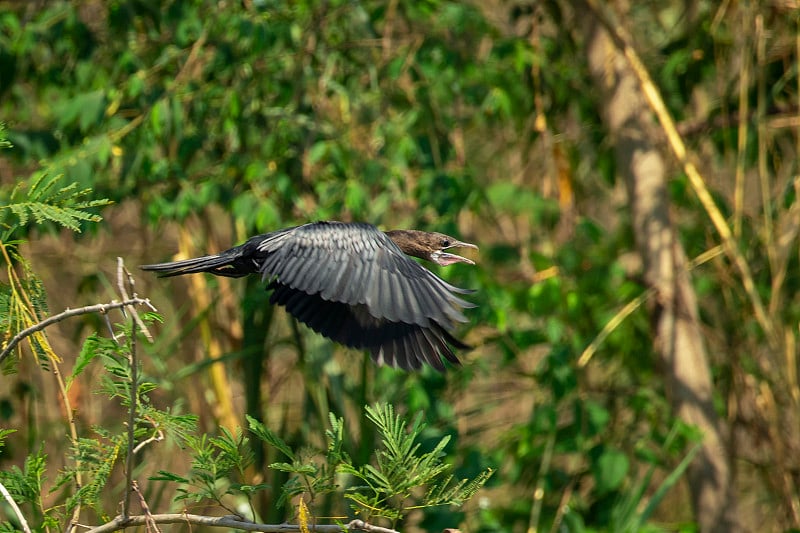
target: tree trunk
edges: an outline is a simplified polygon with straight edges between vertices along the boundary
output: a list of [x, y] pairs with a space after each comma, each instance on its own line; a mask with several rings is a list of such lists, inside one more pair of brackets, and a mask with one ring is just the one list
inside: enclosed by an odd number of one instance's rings
[[625, 180], [631, 206], [633, 230], [643, 263], [646, 283], [657, 291], [651, 314], [655, 330], [656, 350], [663, 370], [670, 402], [676, 416], [700, 429], [703, 434], [702, 449], [688, 469], [687, 475], [694, 514], [702, 532], [730, 532], [738, 529], [728, 450], [721, 422], [712, 405], [712, 383], [698, 316], [696, 299], [687, 268], [687, 260], [670, 217], [665, 163], [654, 140], [652, 116], [633, 72], [620, 50], [615, 47], [604, 28], [599, 23], [592, 23], [587, 34], [588, 63], [593, 77], [600, 90], [604, 121], [613, 138], [619, 172]]

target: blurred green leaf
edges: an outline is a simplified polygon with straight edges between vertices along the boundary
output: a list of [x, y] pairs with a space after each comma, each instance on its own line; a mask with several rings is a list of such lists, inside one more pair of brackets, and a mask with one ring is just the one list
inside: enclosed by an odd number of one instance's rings
[[618, 450], [609, 449], [605, 449], [592, 464], [592, 468], [593, 476], [597, 485], [598, 492], [602, 494], [616, 490], [620, 487], [628, 472], [629, 468], [629, 461], [625, 454]]

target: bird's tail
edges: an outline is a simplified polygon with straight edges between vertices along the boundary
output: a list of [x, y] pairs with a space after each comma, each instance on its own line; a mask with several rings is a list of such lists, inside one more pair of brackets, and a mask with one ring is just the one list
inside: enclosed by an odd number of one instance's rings
[[143, 265], [139, 268], [146, 271], [153, 271], [157, 272], [159, 277], [169, 277], [181, 275], [205, 272], [228, 277], [241, 277], [250, 273], [240, 268], [238, 264], [240, 258], [228, 253], [213, 255], [171, 262], [147, 265]]

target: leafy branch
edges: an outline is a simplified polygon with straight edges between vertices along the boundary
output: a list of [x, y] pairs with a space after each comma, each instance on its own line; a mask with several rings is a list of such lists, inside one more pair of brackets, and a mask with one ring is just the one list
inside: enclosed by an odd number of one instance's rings
[[[40, 282], [20, 256], [18, 263], [23, 265], [24, 276], [19, 276], [11, 265], [12, 249], [0, 242], [0, 248], [8, 264], [11, 294], [4, 299], [8, 306], [2, 318], [8, 327], [7, 335], [11, 334], [13, 324], [30, 324], [17, 332], [7, 343], [0, 355], [0, 363], [25, 339], [31, 339], [32, 350], [39, 355], [43, 366], [51, 368], [57, 380], [61, 399], [64, 403], [73, 451], [71, 461], [57, 478], [53, 490], [71, 484], [75, 490], [67, 499], [63, 510], [72, 514], [71, 523], [77, 523], [83, 503], [98, 508], [118, 457], [126, 457], [126, 472], [132, 471], [132, 457], [141, 446], [132, 446], [136, 439], [147, 442], [155, 439], [147, 438], [152, 430], [140, 421], [157, 426], [156, 432], [161, 434], [163, 426], [169, 429], [181, 426], [180, 416], [169, 421], [169, 415], [153, 413], [143, 394], [153, 389], [136, 379], [135, 332], [137, 328], [146, 328], [134, 305], [144, 305], [155, 311], [147, 298], [129, 297], [123, 282], [125, 270], [120, 261], [120, 290], [123, 300], [71, 309], [31, 324], [47, 309], [37, 302], [44, 297], [39, 295]], [[122, 398], [122, 404], [139, 415], [129, 417], [128, 427], [118, 434], [102, 428], [93, 428], [98, 438], [86, 438], [79, 435], [70, 403], [69, 389], [75, 378], [97, 357], [103, 360], [107, 371], [103, 383], [111, 398]], [[63, 320], [88, 313], [100, 313], [106, 316], [111, 338], [105, 340], [95, 335], [86, 340], [71, 372], [65, 376], [60, 369], [62, 361], [56, 356], [43, 333], [47, 327]], [[45, 531], [59, 526], [59, 521], [53, 509], [44, 508], [42, 495], [48, 493], [45, 486], [47, 457], [41, 450], [27, 458], [24, 470], [14, 469], [0, 473], [0, 480], [19, 503], [31, 503]], [[119, 308], [132, 318], [130, 327], [117, 333], [108, 318], [108, 312]]]
[[61, 175], [50, 176], [43, 172], [26, 182], [20, 182], [14, 187], [5, 205], [0, 206], [0, 213], [11, 212], [18, 219], [12, 224], [7, 223], [2, 216], [0, 220], [7, 228], [2, 240], [7, 240], [14, 229], [27, 225], [32, 219], [36, 224], [55, 223], [76, 232], [81, 232], [80, 222], [99, 222], [103, 218], [89, 210], [113, 203], [107, 199], [88, 199], [92, 192], [89, 188], [79, 189], [76, 182], [63, 186], [58, 186], [62, 179]]
[[[373, 464], [357, 466], [343, 450], [345, 421], [330, 414], [330, 427], [326, 432], [326, 451], [315, 453], [305, 448], [301, 451], [294, 450], [272, 430], [252, 417], [248, 417], [251, 434], [281, 453], [288, 461], [271, 463], [270, 468], [290, 474], [289, 480], [283, 484], [277, 506], [286, 504], [300, 496], [296, 514], [299, 526], [259, 524], [244, 522], [250, 526], [237, 528], [258, 531], [327, 531], [349, 529], [383, 532], [392, 531], [359, 521], [353, 521], [345, 526], [318, 526], [305, 504], [306, 498], [312, 503], [323, 494], [337, 492], [354, 502], [353, 509], [366, 520], [377, 517], [398, 521], [411, 510], [443, 505], [461, 505], [478, 491], [493, 473], [490, 468], [473, 479], [454, 480], [450, 465], [443, 462], [444, 450], [450, 439], [442, 438], [430, 452], [421, 453], [417, 440], [425, 426], [418, 415], [411, 426], [390, 405], [367, 407], [368, 418], [377, 428], [382, 440], [382, 449], [376, 452]], [[240, 432], [233, 434], [223, 429], [220, 438], [190, 437], [186, 442], [193, 454], [192, 471], [186, 476], [162, 470], [150, 480], [181, 483], [176, 500], [212, 501], [233, 512], [222, 500], [228, 495], [243, 495], [249, 500], [255, 492], [266, 489], [266, 485], [247, 485], [236, 482], [254, 462], [248, 439]], [[344, 488], [342, 473], [361, 483], [355, 486]], [[118, 517], [115, 522], [117, 528], [134, 524]], [[192, 522], [214, 525], [224, 525], [215, 518], [213, 522]], [[241, 521], [239, 513], [228, 519]]]
[[193, 454], [191, 471], [185, 476], [162, 470], [156, 476], [152, 476], [149, 480], [180, 483], [182, 486], [177, 489], [176, 501], [187, 500], [195, 502], [210, 500], [231, 513], [238, 513], [224, 502], [224, 497], [231, 495], [244, 495], [247, 499], [252, 516], [256, 516], [250, 498], [254, 492], [268, 488], [266, 484], [249, 485], [241, 482], [245, 477], [245, 472], [254, 462], [253, 452], [248, 445], [249, 439], [239, 430], [234, 434], [225, 428], [221, 428], [221, 436], [209, 438], [207, 435], [187, 437], [186, 444]]
[[291, 462], [276, 462], [269, 465], [272, 469], [290, 474], [290, 478], [281, 488], [281, 495], [276, 503], [279, 508], [296, 496], [307, 494], [312, 504], [321, 495], [337, 491], [338, 486], [334, 479], [339, 465], [350, 463], [350, 457], [343, 451], [344, 421], [331, 413], [329, 417], [330, 428], [325, 432], [327, 443], [326, 451], [321, 458], [309, 451], [296, 452], [270, 429], [252, 417], [247, 417], [251, 432], [258, 438], [282, 453]]
[[13, 146], [11, 142], [7, 140], [6, 135], [5, 137], [7, 127], [4, 122], [0, 122], [0, 149], [5, 148], [10, 148]]
[[[31, 337], [31, 347], [43, 363], [49, 360], [57, 363], [59, 359], [53, 351], [45, 335], [40, 333], [50, 324], [81, 313], [73, 311], [44, 320], [42, 316], [47, 314], [47, 303], [42, 282], [33, 272], [27, 260], [16, 251], [17, 242], [9, 242], [10, 235], [33, 220], [36, 224], [55, 223], [79, 233], [81, 221], [96, 222], [102, 218], [89, 210], [110, 204], [108, 199], [89, 199], [92, 189], [78, 189], [77, 183], [60, 186], [61, 176], [48, 176], [46, 172], [42, 172], [28, 180], [19, 182], [0, 206], [0, 224], [6, 228], [0, 239], [0, 251], [7, 267], [9, 286], [0, 296], [3, 304], [0, 308], [0, 324], [5, 326], [7, 339], [15, 330], [19, 333], [7, 343], [0, 355], [0, 364], [21, 339]], [[18, 219], [12, 222], [5, 221], [9, 212]], [[4, 140], [4, 125], [0, 125], [0, 141]]]
[[[380, 516], [394, 521], [400, 519], [410, 510], [445, 505], [461, 505], [478, 491], [492, 475], [493, 471], [489, 468], [473, 479], [454, 480], [453, 474], [447, 474], [453, 467], [443, 462], [444, 450], [450, 440], [449, 436], [443, 437], [429, 452], [419, 453], [420, 444], [416, 441], [425, 426], [420, 412], [415, 418], [410, 428], [406, 429], [407, 423], [388, 403], [367, 408], [367, 417], [377, 428], [381, 437], [383, 448], [376, 454], [376, 467], [369, 464], [359, 467], [344, 462], [338, 470], [353, 476], [365, 484], [349, 488], [345, 497], [354, 502], [354, 510], [367, 516]], [[413, 495], [421, 488], [427, 488], [424, 496], [415, 504]]]

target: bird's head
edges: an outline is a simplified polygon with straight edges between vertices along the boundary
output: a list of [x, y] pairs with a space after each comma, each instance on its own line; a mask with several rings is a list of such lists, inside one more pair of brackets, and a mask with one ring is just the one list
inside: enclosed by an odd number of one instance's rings
[[405, 254], [433, 262], [441, 266], [445, 266], [459, 262], [470, 264], [475, 264], [473, 260], [457, 255], [445, 251], [452, 248], [466, 248], [479, 249], [476, 245], [460, 241], [442, 233], [413, 230], [394, 230], [385, 232]]

